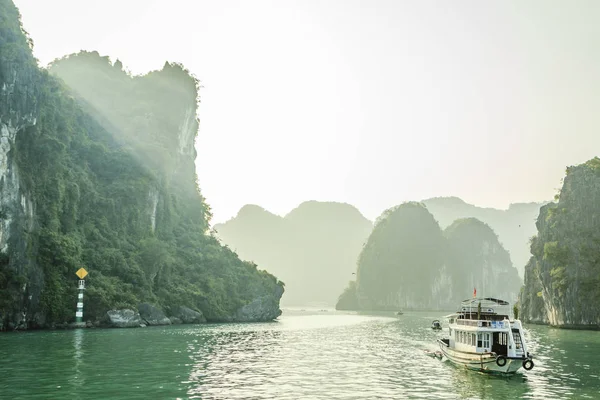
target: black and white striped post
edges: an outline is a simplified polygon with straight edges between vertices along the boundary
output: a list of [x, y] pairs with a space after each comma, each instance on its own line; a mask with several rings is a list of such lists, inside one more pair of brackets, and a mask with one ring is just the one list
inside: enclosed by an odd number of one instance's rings
[[85, 289], [85, 282], [84, 278], [86, 277], [88, 273], [84, 268], [80, 268], [75, 274], [81, 279], [78, 281], [78, 297], [76, 315], [76, 322], [79, 323], [83, 322], [83, 292]]

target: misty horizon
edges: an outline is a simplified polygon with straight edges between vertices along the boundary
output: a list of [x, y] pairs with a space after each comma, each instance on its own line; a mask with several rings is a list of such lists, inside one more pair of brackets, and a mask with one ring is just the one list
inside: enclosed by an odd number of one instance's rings
[[536, 204], [541, 205], [553, 201], [551, 200], [518, 202], [511, 202], [506, 208], [483, 206], [471, 203], [457, 196], [438, 196], [430, 198], [417, 200], [410, 200], [402, 201], [396, 204], [391, 205], [372, 217], [362, 212], [362, 210], [350, 202], [309, 199], [302, 201], [283, 212], [279, 213], [266, 208], [259, 204], [250, 203], [242, 205], [236, 213], [222, 221], [215, 221], [214, 218], [211, 222], [211, 226], [221, 225], [234, 219], [239, 216], [239, 212], [246, 207], [257, 207], [273, 215], [283, 218], [291, 212], [297, 209], [304, 204], [313, 202], [322, 203], [329, 203], [346, 204], [355, 208], [368, 220], [372, 222], [376, 221], [384, 212], [399, 205], [406, 203], [415, 201], [420, 202], [426, 202], [430, 200], [441, 199], [457, 200], [467, 205], [482, 209], [486, 209], [502, 211], [508, 211], [513, 205]]
[[600, 5], [596, 3], [528, 2], [487, 2], [459, 1], [446, 6], [435, 2], [314, 2], [187, 2], [133, 1], [125, 3], [110, 0], [99, 6], [66, 0], [44, 3], [17, 0], [24, 24], [35, 44], [34, 53], [42, 65], [70, 53], [88, 49], [120, 61], [135, 74], [161, 68], [166, 60], [182, 63], [202, 81], [197, 166], [201, 190], [213, 210], [213, 224], [229, 220], [244, 204], [256, 204], [280, 216], [306, 200], [346, 202], [357, 207], [369, 219], [402, 202], [451, 195], [478, 206], [506, 209], [510, 203], [550, 201], [558, 190], [566, 166], [579, 164], [593, 157], [600, 146], [600, 136], [595, 132], [600, 120], [595, 110], [600, 104], [600, 77], [596, 75], [600, 61], [593, 50], [599, 30]]

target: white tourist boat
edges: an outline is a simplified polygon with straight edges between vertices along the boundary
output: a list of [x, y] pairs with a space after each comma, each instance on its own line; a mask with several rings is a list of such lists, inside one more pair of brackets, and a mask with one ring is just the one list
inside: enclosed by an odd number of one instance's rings
[[531, 355], [528, 351], [524, 338], [522, 325], [520, 320], [509, 320], [509, 302], [493, 298], [474, 298], [462, 302], [460, 310], [453, 314], [446, 316], [449, 322], [449, 338], [437, 340], [442, 354], [453, 363], [474, 370], [486, 372], [513, 373], [522, 367], [526, 370], [531, 370], [534, 365]]

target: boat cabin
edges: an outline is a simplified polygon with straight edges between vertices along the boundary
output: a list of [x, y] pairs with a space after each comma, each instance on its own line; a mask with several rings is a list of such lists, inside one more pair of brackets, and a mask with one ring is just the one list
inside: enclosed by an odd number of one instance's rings
[[527, 351], [527, 347], [522, 335], [523, 329], [520, 321], [509, 318], [508, 302], [493, 298], [474, 298], [462, 302], [458, 311], [445, 317], [449, 320], [449, 338], [438, 339], [441, 351], [452, 363], [476, 370], [488, 372], [514, 373], [521, 367], [529, 371], [534, 366], [531, 355]]
[[510, 321], [509, 317], [508, 302], [492, 298], [476, 299], [466, 300], [461, 303], [461, 307], [457, 312], [446, 317], [449, 321], [449, 333], [448, 346], [461, 351], [483, 353], [493, 352], [498, 355], [522, 357], [526, 354], [522, 341], [520, 321]]

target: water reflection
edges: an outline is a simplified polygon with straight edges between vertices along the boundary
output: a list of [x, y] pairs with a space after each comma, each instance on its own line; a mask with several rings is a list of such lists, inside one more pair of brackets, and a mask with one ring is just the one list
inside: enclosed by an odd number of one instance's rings
[[253, 325], [223, 326], [206, 329], [189, 341], [187, 350], [192, 363], [188, 380], [184, 382], [189, 398], [273, 398], [284, 399], [307, 398], [325, 399], [352, 398], [503, 399], [596, 398], [600, 384], [589, 386], [590, 380], [581, 377], [582, 370], [592, 379], [600, 367], [590, 361], [589, 352], [580, 354], [573, 346], [588, 346], [600, 350], [600, 344], [591, 339], [589, 331], [582, 336], [583, 341], [572, 340], [577, 334], [563, 334], [544, 327], [533, 327], [526, 334], [536, 361], [536, 367], [527, 373], [521, 372], [509, 377], [466, 371], [447, 362], [428, 357], [422, 351], [435, 349], [435, 342], [441, 333], [429, 329], [431, 316], [415, 315], [403, 318], [373, 317], [358, 315], [336, 315], [323, 319], [319, 316], [297, 316], [282, 319], [278, 325]]
[[82, 375], [81, 367], [84, 361], [84, 353], [83, 348], [85, 332], [83, 329], [77, 329], [72, 331], [73, 337], [73, 374], [69, 379], [69, 383], [71, 384], [75, 391], [79, 392], [81, 387], [85, 384], [85, 379], [83, 373]]
[[278, 359], [280, 352], [278, 348], [282, 334], [278, 331], [263, 330], [255, 331], [247, 329], [252, 325], [241, 325], [237, 330], [220, 332], [217, 336], [212, 332], [204, 330], [200, 331], [197, 338], [188, 345], [188, 352], [192, 361], [192, 370], [186, 383], [189, 388], [187, 392], [190, 398], [200, 398], [207, 395], [215, 395], [224, 391], [228, 393], [227, 398], [243, 398], [254, 385], [263, 386], [262, 377], [260, 371]]
[[531, 388], [526, 377], [522, 374], [518, 374], [510, 376], [495, 375], [463, 369], [452, 365], [447, 365], [454, 370], [450, 377], [455, 392], [459, 398], [472, 399], [515, 399], [528, 398], [527, 394], [531, 392]]
[[532, 351], [535, 357], [536, 367], [531, 371], [527, 375], [532, 387], [532, 394], [538, 398], [600, 398], [600, 381], [593, 376], [600, 372], [600, 364], [594, 360], [594, 353], [600, 350], [600, 336], [595, 332], [558, 329], [539, 326], [530, 326], [530, 335], [528, 339], [532, 344]]

